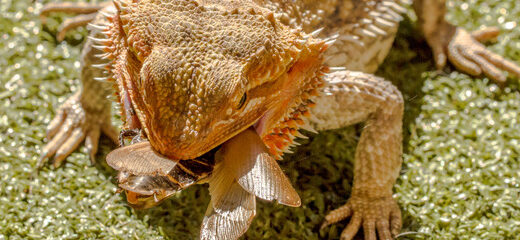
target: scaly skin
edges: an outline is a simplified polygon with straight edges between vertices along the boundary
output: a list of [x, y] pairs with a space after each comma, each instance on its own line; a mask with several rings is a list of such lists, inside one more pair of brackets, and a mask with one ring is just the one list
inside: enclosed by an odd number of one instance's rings
[[[403, 100], [398, 90], [389, 83], [368, 73], [373, 73], [387, 55], [395, 36], [403, 3], [398, 1], [311, 0], [221, 1], [214, 0], [180, 1], [162, 5], [154, 1], [116, 1], [117, 11], [110, 7], [104, 8], [110, 17], [94, 19], [94, 23], [99, 25], [93, 33], [110, 61], [108, 77], [116, 81], [125, 121], [125, 129], [143, 129], [153, 148], [163, 155], [173, 159], [187, 159], [197, 157], [253, 125], [273, 156], [280, 157], [290, 147], [300, 128], [334, 129], [361, 122], [366, 124], [356, 151], [352, 195], [345, 205], [326, 216], [323, 227], [349, 217], [350, 223], [341, 235], [341, 239], [352, 239], [362, 225], [367, 240], [376, 239], [376, 231], [380, 239], [390, 239], [398, 233], [401, 227], [400, 210], [392, 196], [392, 188], [401, 166]], [[419, 26], [433, 51], [437, 67], [442, 68], [449, 61], [460, 70], [475, 76], [483, 74], [502, 84], [506, 78], [499, 69], [520, 76], [520, 67], [487, 50], [479, 42], [495, 37], [498, 33], [495, 29], [486, 29], [472, 34], [445, 21], [445, 0], [417, 0], [413, 3], [419, 19]], [[93, 96], [79, 106], [85, 109], [89, 104], [102, 106], [105, 93], [84, 87], [80, 96]], [[85, 134], [78, 130], [78, 134], [71, 137], [73, 144], [58, 154], [60, 159], [69, 154]], [[349, 70], [323, 76], [322, 62], [332, 66], [342, 66]], [[338, 32], [337, 42], [332, 46], [318, 39], [327, 37]], [[69, 127], [52, 123], [53, 131], [69, 131]], [[83, 85], [90, 83], [92, 76], [83, 76]], [[57, 140], [53, 140], [45, 149], [55, 149]], [[83, 23], [87, 16], [83, 14], [83, 20], [78, 17], [73, 25]], [[91, 10], [75, 11], [92, 15]], [[304, 33], [309, 33], [323, 27], [309, 37]], [[62, 134], [58, 140], [63, 141], [68, 138]], [[50, 150], [43, 158], [53, 155]], [[85, 55], [95, 54], [87, 49]], [[102, 111], [108, 111], [108, 107], [101, 107]], [[100, 30], [107, 36], [99, 36]], [[98, 59], [92, 62], [107, 61]]]
[[351, 216], [350, 224], [341, 234], [342, 239], [352, 239], [358, 231], [359, 227], [363, 226], [366, 239], [375, 239], [376, 228], [381, 239], [390, 239], [392, 235], [398, 235], [401, 225], [400, 210], [392, 196], [392, 187], [399, 174], [401, 164], [402, 144], [402, 121], [404, 106], [404, 101], [399, 91], [390, 83], [381, 78], [366, 73], [346, 71], [333, 73], [326, 79], [327, 83], [322, 96], [316, 101], [317, 107], [312, 109], [312, 123], [318, 130], [333, 129], [365, 121], [365, 127], [361, 135], [355, 155], [354, 174], [354, 181], [351, 197], [345, 205], [327, 215], [322, 228]]
[[[88, 38], [82, 50], [81, 63], [81, 78], [82, 88], [67, 100], [57, 111], [57, 115], [48, 126], [47, 137], [50, 141], [42, 150], [41, 156], [36, 167], [41, 168], [46, 161], [55, 154], [54, 163], [55, 168], [60, 166], [64, 159], [73, 152], [84, 139], [87, 150], [90, 156], [91, 164], [95, 163], [95, 154], [97, 153], [99, 138], [102, 132], [108, 136], [114, 143], [118, 144], [118, 133], [111, 123], [111, 102], [107, 97], [112, 96], [112, 84], [104, 82], [98, 81], [96, 79], [104, 76], [106, 71], [100, 69], [95, 65], [108, 62], [97, 56], [103, 52], [93, 47], [94, 41]], [[90, 35], [95, 36], [100, 35], [99, 30], [93, 29]], [[96, 21], [100, 22], [104, 21], [102, 15], [97, 15]]]

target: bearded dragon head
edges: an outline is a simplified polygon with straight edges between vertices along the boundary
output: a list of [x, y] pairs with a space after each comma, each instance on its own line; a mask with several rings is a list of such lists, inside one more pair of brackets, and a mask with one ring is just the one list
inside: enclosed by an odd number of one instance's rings
[[105, 32], [107, 39], [100, 42], [104, 45], [105, 56], [111, 60], [110, 71], [118, 86], [122, 105], [131, 105], [140, 124], [155, 151], [172, 159], [192, 159], [204, 154], [249, 127], [254, 126], [272, 152], [278, 155], [290, 144], [303, 120], [303, 116], [308, 113], [307, 108], [312, 105], [311, 97], [317, 94], [317, 90], [322, 84], [321, 76], [326, 69], [322, 64], [322, 56], [329, 43], [280, 23], [272, 12], [259, 6], [253, 1], [178, 0], [174, 1], [144, 0], [140, 1], [115, 1], [117, 13], [109, 17]]

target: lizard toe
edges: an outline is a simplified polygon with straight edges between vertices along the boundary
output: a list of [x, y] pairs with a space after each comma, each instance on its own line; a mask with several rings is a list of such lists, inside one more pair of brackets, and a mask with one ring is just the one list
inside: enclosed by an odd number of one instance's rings
[[111, 124], [109, 115], [102, 112], [90, 111], [82, 106], [80, 102], [80, 94], [78, 93], [72, 96], [62, 105], [58, 111], [58, 115], [53, 119], [49, 125], [46, 138], [50, 141], [43, 147], [41, 156], [37, 164], [38, 171], [54, 154], [54, 166], [59, 167], [66, 158], [85, 140], [85, 144], [90, 157], [91, 163], [95, 163], [95, 154], [97, 154], [99, 138], [102, 131], [108, 135], [112, 140], [117, 139], [117, 132]]
[[382, 218], [377, 221], [376, 226], [379, 237], [380, 240], [391, 240], [392, 238], [392, 236], [390, 228], [389, 219], [386, 219]]
[[489, 41], [493, 39], [496, 39], [500, 33], [500, 29], [497, 27], [485, 27], [485, 28], [473, 31], [474, 32], [471, 32], [471, 37], [480, 42], [484, 42]]
[[514, 75], [520, 76], [520, 66], [512, 61], [507, 60], [499, 55], [490, 51], [483, 45], [479, 42], [488, 40], [497, 36], [498, 34], [498, 29], [491, 28], [482, 30], [471, 34], [461, 28], [457, 28], [455, 33], [448, 45], [448, 56], [451, 63], [460, 70], [474, 76], [478, 76], [482, 73], [492, 80], [501, 85], [505, 84], [506, 78], [502, 70]]
[[102, 133], [106, 135], [114, 144], [119, 145], [119, 133], [114, 126], [110, 123], [110, 119], [108, 117], [107, 120], [102, 124], [101, 125], [101, 129]]
[[50, 142], [45, 145], [42, 150], [42, 152], [37, 164], [37, 169], [41, 169], [47, 160], [54, 155], [62, 144], [66, 141], [70, 134], [71, 127], [69, 126], [72, 124], [70, 120], [66, 120], [61, 126], [63, 127], [58, 129], [56, 134], [50, 140]]
[[59, 30], [57, 36], [57, 40], [61, 42], [65, 39], [67, 32], [80, 26], [83, 26], [88, 24], [88, 23], [93, 21], [97, 15], [97, 11], [93, 13], [87, 14], [83, 14], [70, 18], [67, 19], [60, 25]]
[[340, 221], [347, 218], [348, 217], [352, 214], [352, 210], [349, 204], [346, 204], [341, 207], [332, 211], [328, 214], [325, 216], [325, 220], [320, 228], [320, 230], [325, 228], [330, 225]]
[[96, 162], [95, 156], [98, 150], [99, 139], [100, 137], [101, 131], [99, 127], [94, 127], [86, 136], [85, 141], [85, 145], [90, 158], [91, 163], [93, 166]]
[[358, 232], [361, 225], [362, 219], [360, 215], [361, 214], [355, 213], [352, 217], [351, 221], [350, 222], [346, 228], [342, 231], [340, 238], [342, 240], [351, 240], [356, 234]]
[[482, 69], [475, 63], [469, 60], [465, 57], [462, 54], [460, 49], [458, 48], [461, 47], [450, 43], [447, 54], [448, 54], [448, 58], [453, 65], [458, 69], [470, 75], [474, 76], [478, 76], [482, 73]]
[[66, 117], [66, 116], [65, 112], [61, 109], [59, 109], [56, 116], [53, 119], [49, 124], [47, 128], [46, 134], [46, 138], [49, 139], [50, 139], [58, 133], [58, 130], [60, 130], [60, 127], [63, 123]]
[[377, 240], [376, 235], [376, 228], [375, 219], [373, 218], [368, 218], [363, 221], [363, 227], [365, 240]]
[[345, 205], [337, 209], [332, 211], [325, 217], [325, 221], [322, 228], [351, 216], [350, 222], [341, 234], [341, 240], [348, 240], [353, 239], [362, 226], [363, 227], [364, 237], [368, 240], [376, 240], [378, 235], [380, 239], [390, 239], [398, 234], [401, 228], [401, 216], [399, 208], [392, 196], [373, 198], [353, 195]]
[[390, 213], [390, 229], [392, 236], [396, 237], [399, 233], [402, 227], [402, 221], [401, 212], [398, 206], [396, 204]]
[[53, 164], [56, 168], [60, 166], [66, 157], [68, 157], [78, 146], [83, 140], [85, 137], [85, 132], [82, 128], [78, 128], [74, 130], [73, 130], [70, 135], [63, 144], [59, 148], [56, 153]]

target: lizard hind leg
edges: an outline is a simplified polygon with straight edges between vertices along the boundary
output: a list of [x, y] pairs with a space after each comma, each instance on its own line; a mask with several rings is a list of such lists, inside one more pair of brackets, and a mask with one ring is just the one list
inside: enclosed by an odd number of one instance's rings
[[57, 36], [57, 40], [61, 42], [65, 39], [66, 33], [70, 30], [74, 29], [78, 27], [84, 26], [91, 22], [96, 18], [97, 14], [98, 13], [91, 13], [89, 14], [84, 14], [80, 15], [70, 18], [67, 19], [60, 25]]
[[326, 217], [322, 228], [334, 223], [350, 217], [350, 223], [341, 235], [341, 239], [352, 239], [362, 226], [366, 240], [376, 240], [376, 231], [380, 239], [390, 239], [398, 233], [401, 227], [401, 219], [400, 210], [392, 195], [392, 188], [399, 173], [401, 164], [402, 144], [402, 120], [404, 104], [401, 94], [391, 83], [372, 75], [358, 72], [343, 71], [330, 74], [327, 78], [327, 84], [321, 97], [316, 101], [317, 106], [313, 109], [311, 123], [316, 128], [320, 130], [339, 128], [361, 122], [366, 122], [356, 150], [354, 168], [354, 181], [351, 196], [345, 205], [329, 213]]
[[52, 13], [61, 12], [65, 13], [82, 14], [87, 14], [94, 13], [109, 5], [111, 2], [95, 3], [82, 3], [64, 2], [59, 3], [49, 3], [44, 5], [40, 13], [40, 16], [46, 16]]
[[96, 3], [92, 4], [86, 3], [75, 3], [66, 2], [62, 3], [49, 3], [45, 5], [42, 9], [40, 13], [40, 17], [44, 24], [47, 16], [52, 13], [56, 13], [79, 14], [79, 15], [74, 17], [68, 18], [60, 25], [57, 36], [57, 41], [63, 41], [65, 38], [67, 32], [78, 27], [84, 26], [93, 21], [96, 17], [98, 11], [108, 6], [111, 2]]

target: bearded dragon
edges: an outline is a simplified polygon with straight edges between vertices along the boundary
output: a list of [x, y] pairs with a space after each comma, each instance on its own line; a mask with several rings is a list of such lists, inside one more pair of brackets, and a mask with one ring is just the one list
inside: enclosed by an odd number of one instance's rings
[[[401, 167], [403, 99], [398, 89], [387, 81], [372, 74], [382, 62], [391, 47], [406, 2], [398, 0], [363, 1], [347, 0], [302, 1], [280, 0], [176, 0], [172, 1], [146, 0], [120, 0], [112, 3], [93, 5], [51, 4], [42, 9], [43, 16], [56, 10], [83, 14], [65, 22], [59, 35], [62, 39], [67, 30], [89, 22], [90, 36], [82, 50], [82, 89], [66, 101], [48, 128], [49, 143], [42, 150], [38, 167], [55, 154], [54, 166], [58, 166], [84, 140], [93, 162], [101, 130], [116, 142], [118, 134], [110, 124], [110, 104], [106, 98], [110, 93], [110, 87], [115, 81], [125, 130], [140, 129], [154, 151], [167, 158], [180, 161], [196, 158], [216, 148], [236, 135], [252, 127], [273, 156], [280, 159], [294, 143], [295, 138], [304, 137], [298, 130], [322, 130], [339, 128], [361, 122], [366, 124], [356, 149], [352, 195], [346, 204], [328, 214], [322, 228], [351, 216], [350, 222], [341, 235], [341, 239], [352, 239], [362, 226], [366, 239], [390, 239], [399, 233], [401, 226], [401, 211], [392, 196], [392, 188]], [[495, 37], [499, 32], [492, 28], [470, 33], [445, 21], [445, 0], [414, 0], [413, 7], [417, 14], [419, 27], [433, 51], [436, 65], [441, 69], [449, 61], [459, 70], [475, 76], [485, 75], [499, 83], [504, 83], [506, 78], [500, 69], [520, 76], [520, 66], [489, 51], [479, 42]], [[329, 66], [346, 68], [329, 74]]]

